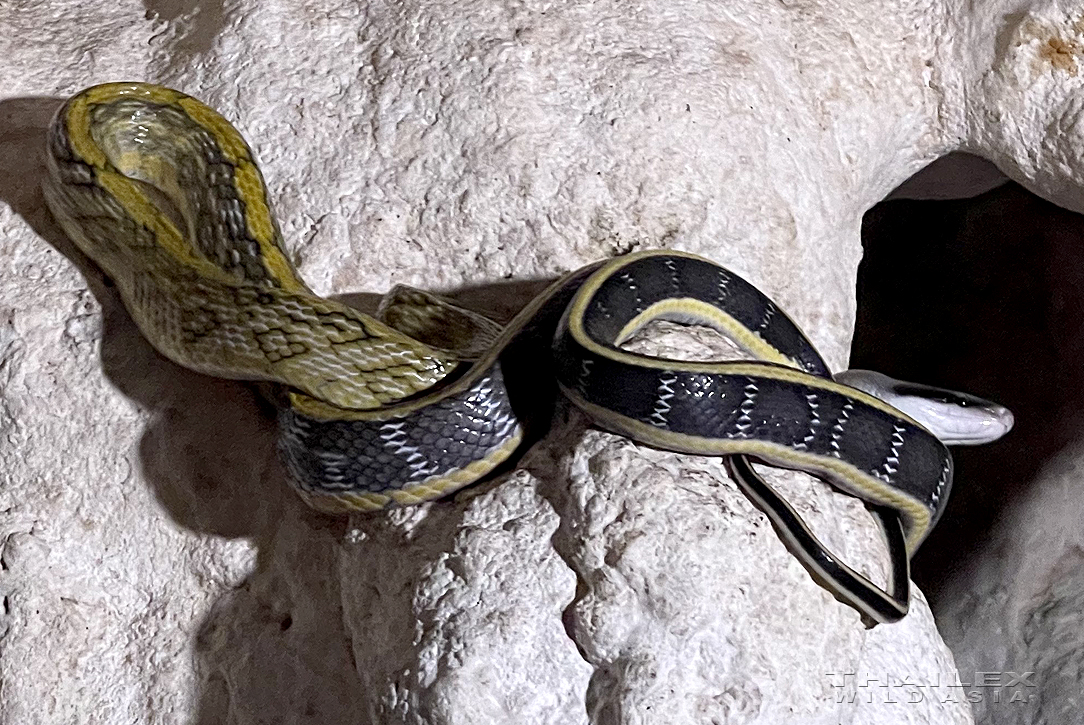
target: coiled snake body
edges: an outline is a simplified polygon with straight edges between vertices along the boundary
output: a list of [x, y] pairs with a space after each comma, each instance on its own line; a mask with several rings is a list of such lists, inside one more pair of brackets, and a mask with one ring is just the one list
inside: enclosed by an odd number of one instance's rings
[[[793, 322], [755, 287], [710, 261], [679, 252], [645, 252], [585, 267], [557, 281], [503, 328], [424, 291], [399, 288], [387, 297], [379, 320], [314, 294], [300, 279], [287, 257], [261, 175], [241, 135], [214, 110], [177, 91], [137, 82], [90, 87], [70, 99], [59, 112], [48, 136], [46, 203], [69, 237], [112, 278], [140, 330], [161, 353], [182, 365], [214, 376], [276, 382], [288, 393], [281, 414], [281, 448], [296, 489], [311, 506], [328, 511], [369, 510], [433, 499], [477, 480], [514, 454], [524, 438], [524, 408], [505, 376], [522, 351], [552, 348], [557, 381], [567, 396], [601, 425], [650, 445], [684, 452], [727, 455], [737, 480], [767, 513], [788, 544], [835, 595], [875, 621], [893, 621], [908, 609], [907, 561], [942, 512], [951, 483], [951, 458], [943, 443], [914, 420], [876, 397], [833, 381], [823, 360]], [[820, 545], [791, 508], [758, 477], [743, 456], [810, 472], [869, 503], [885, 524], [895, 570], [887, 593], [843, 565]], [[662, 318], [713, 325], [759, 359], [747, 362], [693, 363], [654, 358], [623, 351], [619, 344], [649, 321]]]

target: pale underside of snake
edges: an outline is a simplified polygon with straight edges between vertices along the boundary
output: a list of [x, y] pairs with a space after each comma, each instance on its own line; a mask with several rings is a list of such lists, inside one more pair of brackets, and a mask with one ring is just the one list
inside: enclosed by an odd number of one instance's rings
[[[936, 389], [892, 388], [896, 381], [850, 370], [849, 385], [834, 381], [819, 354], [789, 318], [754, 286], [710, 261], [675, 251], [642, 252], [566, 274], [504, 326], [429, 293], [400, 286], [386, 297], [376, 318], [314, 294], [298, 276], [285, 251], [263, 179], [243, 138], [219, 113], [177, 91], [143, 83], [113, 83], [86, 89], [65, 103], [49, 132], [45, 197], [50, 210], [72, 240], [110, 276], [143, 335], [165, 356], [185, 367], [220, 377], [266, 381], [282, 386], [281, 450], [297, 492], [312, 506], [329, 512], [369, 511], [432, 500], [484, 477], [520, 449], [532, 419], [547, 425], [555, 389], [515, 382], [521, 362], [549, 357], [561, 391], [600, 425], [646, 444], [675, 451], [726, 456], [735, 479], [769, 517], [787, 544], [836, 597], [859, 610], [868, 621], [894, 621], [907, 613], [909, 559], [943, 510], [952, 480], [951, 458], [943, 443], [920, 423], [940, 424], [940, 415], [970, 431], [970, 443], [994, 439], [1012, 424], [1007, 411], [986, 401]], [[791, 507], [760, 479], [744, 457], [811, 473], [866, 501], [882, 521], [894, 562], [888, 592], [838, 561], [819, 543]], [[620, 347], [633, 333], [657, 318], [713, 326], [757, 359], [751, 361], [694, 363], [637, 355]], [[903, 413], [885, 400], [925, 400], [939, 412]]]

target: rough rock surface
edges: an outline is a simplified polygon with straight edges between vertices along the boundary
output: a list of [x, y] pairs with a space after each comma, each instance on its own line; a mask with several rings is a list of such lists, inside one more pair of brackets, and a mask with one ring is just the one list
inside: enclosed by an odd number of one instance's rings
[[[523, 303], [530, 281], [633, 248], [674, 247], [709, 255], [753, 281], [793, 316], [835, 368], [844, 367], [851, 332], [861, 213], [930, 161], [959, 148], [993, 160], [1005, 174], [1066, 207], [1083, 208], [1077, 177], [1080, 20], [1057, 3], [797, 2], [604, 1], [585, 4], [470, 0], [386, 3], [125, 0], [99, 5], [55, 1], [0, 5], [0, 242], [6, 262], [0, 291], [0, 588], [4, 596], [0, 720], [15, 723], [235, 722], [406, 723], [968, 723], [971, 711], [947, 681], [956, 670], [919, 593], [905, 622], [865, 631], [854, 614], [814, 584], [714, 460], [649, 451], [588, 427], [570, 411], [514, 472], [445, 502], [346, 522], [310, 513], [287, 490], [273, 447], [273, 417], [247, 386], [191, 374], [158, 357], [140, 337], [105, 278], [65, 240], [44, 210], [38, 189], [43, 130], [62, 97], [92, 83], [129, 78], [160, 82], [193, 93], [237, 122], [261, 160], [287, 241], [304, 276], [321, 293], [379, 292], [398, 282], [446, 290], [469, 287], [486, 305]], [[792, 473], [777, 481], [821, 535], [851, 560], [881, 570], [877, 530], [860, 504]]]

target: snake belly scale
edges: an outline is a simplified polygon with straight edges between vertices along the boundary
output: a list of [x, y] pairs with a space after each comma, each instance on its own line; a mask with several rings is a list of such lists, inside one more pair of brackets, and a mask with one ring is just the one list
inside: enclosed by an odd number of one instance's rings
[[[728, 456], [736, 480], [767, 514], [787, 544], [832, 593], [874, 621], [894, 621], [908, 610], [907, 562], [942, 512], [952, 480], [949, 450], [917, 422], [876, 397], [833, 381], [824, 361], [794, 323], [755, 287], [709, 260], [674, 251], [644, 252], [582, 268], [554, 283], [505, 326], [498, 326], [435, 295], [402, 289], [398, 305], [378, 319], [314, 294], [297, 274], [285, 250], [260, 172], [243, 137], [218, 113], [183, 93], [144, 83], [112, 83], [86, 89], [65, 102], [49, 131], [44, 194], [50, 210], [72, 240], [110, 276], [143, 335], [165, 356], [196, 371], [227, 378], [269, 381], [282, 387], [280, 447], [294, 487], [309, 504], [324, 511], [374, 510], [431, 500], [477, 480], [511, 457], [525, 439], [526, 416], [507, 378], [515, 361], [542, 350], [551, 355], [559, 388], [600, 425], [651, 446], [689, 453]], [[791, 507], [760, 479], [744, 457], [809, 472], [866, 501], [883, 522], [894, 563], [890, 591], [883, 591], [827, 553]], [[619, 347], [632, 333], [656, 318], [709, 325], [723, 332], [755, 357], [755, 361], [692, 363], [636, 355]], [[472, 341], [445, 343], [424, 332], [422, 308], [471, 332]], [[553, 405], [543, 385], [534, 402]]]

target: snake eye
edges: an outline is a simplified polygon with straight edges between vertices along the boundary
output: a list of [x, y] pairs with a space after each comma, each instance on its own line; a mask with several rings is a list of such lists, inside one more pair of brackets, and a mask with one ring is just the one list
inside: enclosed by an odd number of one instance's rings
[[987, 405], [986, 401], [964, 394], [953, 391], [921, 385], [907, 384], [901, 384], [894, 386], [893, 392], [898, 395], [913, 398], [943, 405], [964, 408]]

